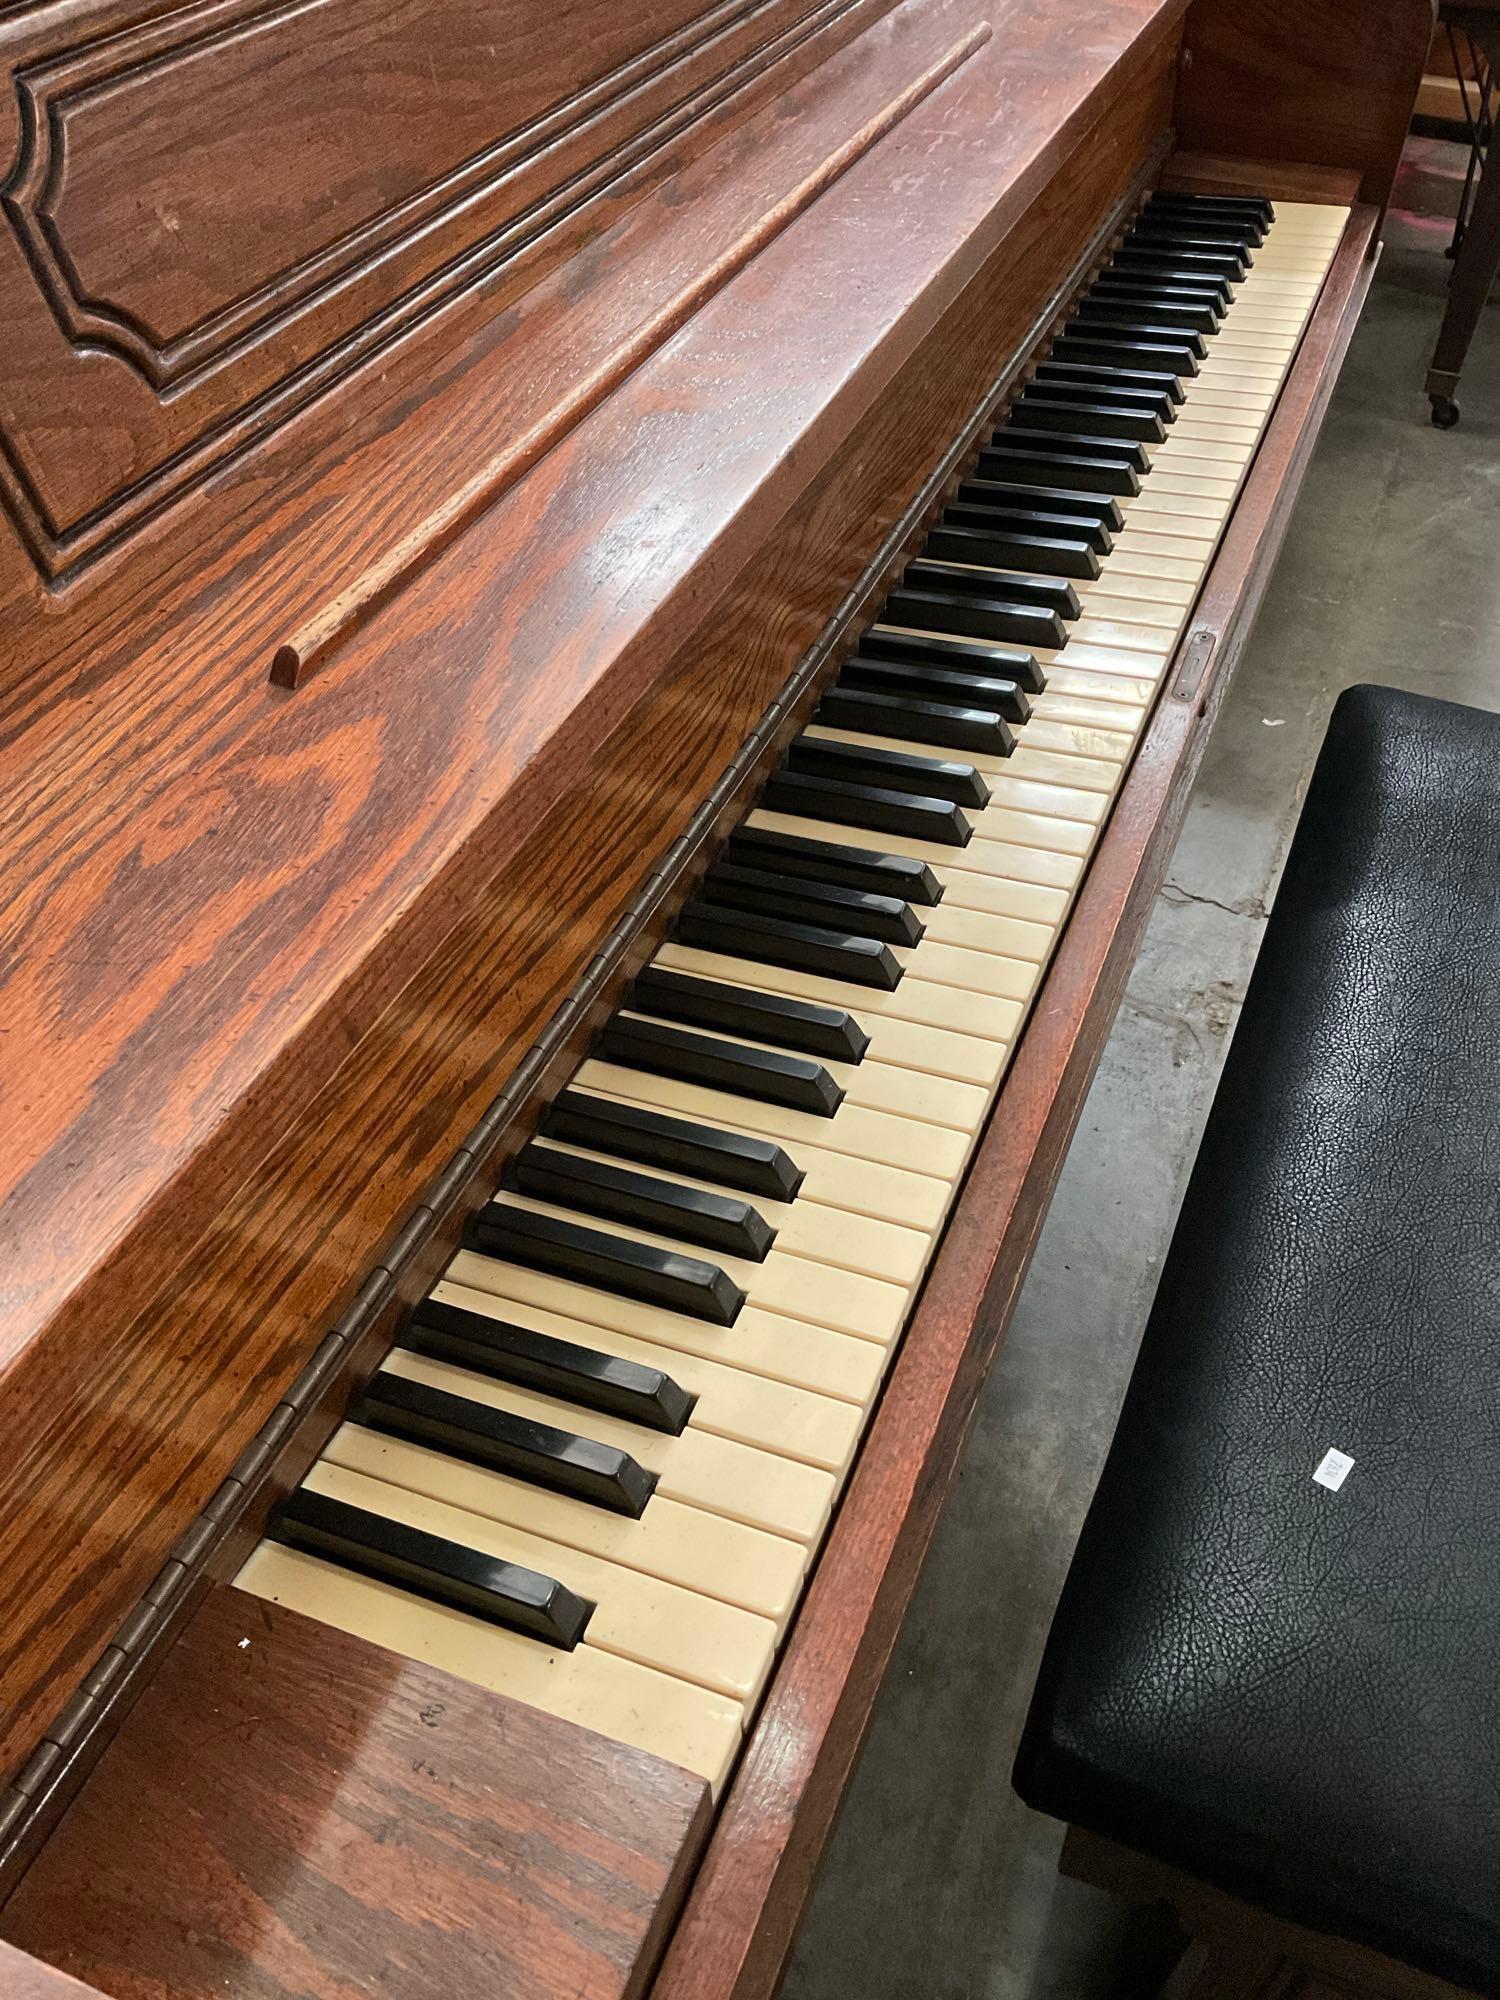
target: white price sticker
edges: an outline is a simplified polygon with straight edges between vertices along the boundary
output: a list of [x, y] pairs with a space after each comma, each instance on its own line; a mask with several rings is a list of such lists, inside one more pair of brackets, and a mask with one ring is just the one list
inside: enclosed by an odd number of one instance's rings
[[1329, 1448], [1318, 1465], [1313, 1475], [1315, 1482], [1335, 1492], [1340, 1489], [1355, 1462], [1352, 1457], [1335, 1448]]

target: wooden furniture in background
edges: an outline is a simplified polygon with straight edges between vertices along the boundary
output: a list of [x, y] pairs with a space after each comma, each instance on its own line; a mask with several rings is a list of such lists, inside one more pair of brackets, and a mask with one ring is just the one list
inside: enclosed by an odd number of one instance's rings
[[[589, 32], [563, 43], [531, 0], [405, 15], [342, 0], [282, 13], [39, 0], [0, 21], [12, 110], [0, 237], [0, 330], [17, 360], [0, 393], [0, 727], [6, 747], [0, 1145], [0, 1576], [0, 1929], [62, 1954], [63, 1905], [47, 1889], [120, 1811], [111, 1790], [212, 1647], [225, 1583], [449, 1257], [463, 1224], [662, 931], [1018, 383], [1182, 134], [1174, 182], [1358, 204], [1264, 444], [1023, 1043], [665, 1958], [662, 2000], [768, 1993], [783, 1959], [983, 1376], [1020, 1283], [1217, 707], [1260, 595], [1363, 292], [1431, 18], [1416, 0], [1340, 7], [1337, 45], [1244, 0], [1110, 0], [1092, 9], [971, 0], [816, 0], [586, 11]], [[88, 1941], [92, 1976], [113, 1991], [131, 1941], [101, 1916]], [[630, 1969], [601, 1952], [592, 1976], [640, 1983], [662, 1934], [646, 1914]], [[596, 1875], [559, 1843], [559, 1895], [571, 1908]], [[599, 1751], [606, 1820], [637, 1776]], [[386, 1686], [394, 1668], [350, 1640], [350, 1678]], [[173, 1826], [204, 1868], [225, 1828]], [[676, 1887], [658, 1842], [641, 1907]], [[1314, 134], [1300, 114], [1312, 93], [1338, 108]], [[279, 1702], [298, 1670], [277, 1639]]]
[[[1500, 174], [1491, 173], [1487, 165], [1481, 170], [1453, 263], [1446, 306], [1425, 383], [1434, 425], [1449, 429], [1459, 421], [1457, 390], [1468, 351], [1500, 267]], [[1442, 20], [1460, 32], [1481, 55], [1493, 74], [1500, 59], [1500, 6], [1493, 0], [1442, 0]]]

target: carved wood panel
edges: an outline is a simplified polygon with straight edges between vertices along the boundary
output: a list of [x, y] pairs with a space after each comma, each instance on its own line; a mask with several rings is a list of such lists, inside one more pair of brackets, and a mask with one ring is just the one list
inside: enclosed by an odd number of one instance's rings
[[748, 85], [771, 61], [852, 5], [842, 0], [639, 0], [630, 8], [588, 0], [202, 0], [173, 12], [103, 0], [47, 0], [0, 21], [0, 334], [8, 359], [0, 381], [0, 494], [42, 575], [58, 579], [452, 301], [482, 290], [496, 309], [577, 250], [602, 196], [624, 175]]

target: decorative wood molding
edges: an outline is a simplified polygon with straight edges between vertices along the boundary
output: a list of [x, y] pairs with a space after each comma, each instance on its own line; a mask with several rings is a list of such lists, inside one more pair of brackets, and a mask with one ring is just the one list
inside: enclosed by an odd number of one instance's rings
[[[829, 33], [884, 12], [894, 0], [656, 0], [636, 11], [588, 0], [564, 38], [529, 0], [445, 0], [423, 7], [368, 0], [206, 0], [120, 28], [111, 0], [90, 0], [82, 33], [67, 0], [55, 0], [28, 16], [8, 52], [18, 142], [0, 195], [16, 269], [1, 317], [15, 349], [14, 396], [0, 390], [0, 497], [42, 575], [55, 580], [209, 477], [239, 448], [266, 440], [295, 413], [436, 315], [481, 293], [494, 310], [586, 247], [588, 237], [640, 197], [650, 163], [782, 66], [794, 73]], [[107, 437], [107, 420], [128, 434], [128, 449], [78, 458], [78, 426]], [[276, 78], [276, 122], [267, 121], [266, 77]], [[76, 397], [74, 422], [55, 418]]]
[[289, 690], [301, 686], [339, 644], [443, 551], [561, 436], [578, 424], [614, 388], [872, 148], [992, 37], [991, 23], [979, 23], [827, 158], [753, 228], [640, 327], [634, 339], [600, 370], [583, 380], [535, 432], [509, 442], [456, 490], [440, 508], [276, 649], [269, 678]]

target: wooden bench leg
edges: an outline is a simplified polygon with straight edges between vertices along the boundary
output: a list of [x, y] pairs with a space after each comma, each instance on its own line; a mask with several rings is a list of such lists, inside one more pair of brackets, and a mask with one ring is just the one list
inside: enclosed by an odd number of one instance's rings
[[1059, 1864], [1061, 1872], [1131, 1901], [1169, 1904], [1191, 1943], [1161, 1991], [1158, 2000], [1479, 2000], [1477, 1996], [1355, 1944], [1318, 1934], [1266, 1915], [1204, 1883], [1076, 1826], [1068, 1830]]

